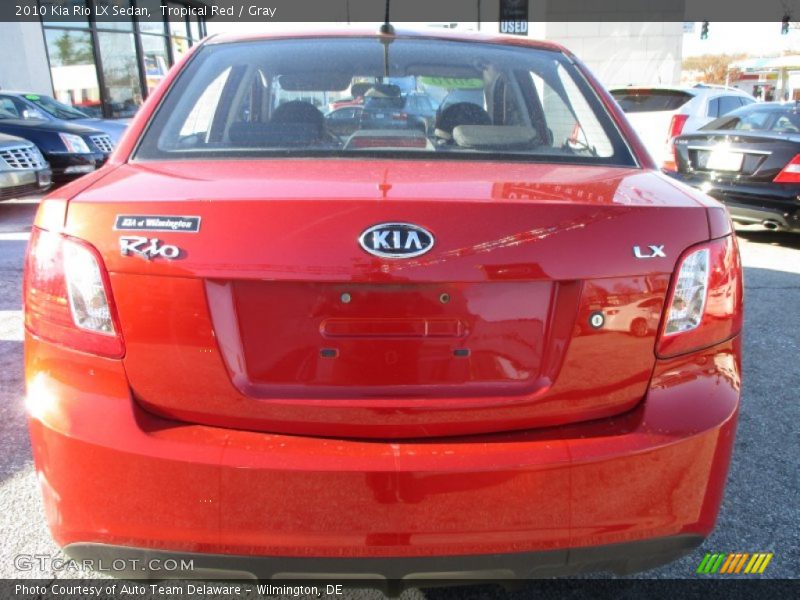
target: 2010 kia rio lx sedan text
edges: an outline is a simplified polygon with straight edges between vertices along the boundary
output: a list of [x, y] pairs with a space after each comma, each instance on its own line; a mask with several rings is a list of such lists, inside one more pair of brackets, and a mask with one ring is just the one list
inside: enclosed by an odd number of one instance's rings
[[[711, 533], [721, 501], [738, 415], [741, 367], [742, 277], [736, 242], [723, 205], [660, 174], [608, 94], [574, 56], [556, 45], [507, 38], [352, 32], [213, 38], [195, 48], [144, 105], [108, 165], [44, 199], [35, 221], [25, 267], [26, 382], [31, 437], [51, 533], [70, 556], [81, 558], [191, 557], [194, 576], [358, 576], [417, 582], [458, 572], [472, 578], [536, 577], [598, 569], [624, 573], [666, 562], [691, 550]], [[482, 90], [483, 101], [450, 103], [428, 128], [390, 113], [344, 138], [327, 131], [320, 106], [366, 82], [368, 98], [427, 94], [434, 104], [457, 89]]]

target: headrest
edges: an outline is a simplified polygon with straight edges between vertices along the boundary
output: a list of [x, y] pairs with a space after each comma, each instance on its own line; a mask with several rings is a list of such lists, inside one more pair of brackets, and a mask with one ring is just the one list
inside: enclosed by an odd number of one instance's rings
[[318, 127], [321, 133], [324, 126], [324, 116], [320, 110], [308, 102], [296, 100], [284, 103], [278, 106], [274, 111], [271, 120], [272, 123], [306, 123]]
[[481, 107], [476, 104], [468, 102], [459, 102], [446, 107], [437, 117], [435, 128], [435, 135], [446, 140], [451, 140], [454, 128], [461, 125], [491, 125], [491, 119], [486, 111]]
[[517, 126], [471, 125], [458, 125], [453, 131], [453, 139], [459, 147], [478, 149], [497, 149], [530, 148], [538, 138], [536, 130], [531, 127]]

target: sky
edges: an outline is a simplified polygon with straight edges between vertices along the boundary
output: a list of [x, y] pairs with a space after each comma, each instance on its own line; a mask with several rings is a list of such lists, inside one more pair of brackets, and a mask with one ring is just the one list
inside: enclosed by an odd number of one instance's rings
[[[734, 54], [745, 53], [753, 56], [772, 55], [777, 55], [787, 51], [800, 54], [800, 29], [790, 28], [789, 35], [781, 35], [781, 23], [733, 23], [713, 22], [709, 23], [709, 37], [705, 40], [700, 39], [701, 23], [697, 22], [693, 33], [684, 33], [683, 50], [684, 57], [708, 54]], [[796, 22], [791, 25], [800, 25]]]
[[[700, 39], [701, 23], [697, 22], [692, 33], [685, 33], [683, 37], [683, 57], [707, 54], [735, 54], [744, 53], [754, 56], [778, 55], [787, 51], [800, 54], [800, 23], [793, 23], [788, 35], [781, 35], [781, 22], [737, 23], [711, 22], [709, 26], [709, 37], [705, 40]], [[208, 24], [209, 33], [238, 33], [279, 30], [285, 27], [296, 29], [297, 25], [313, 27], [325, 27], [325, 23], [296, 24], [273, 22], [256, 23], [238, 22], [219, 22], [209, 19]], [[415, 23], [410, 25], [418, 27], [425, 24]], [[474, 23], [464, 24], [474, 29]]]

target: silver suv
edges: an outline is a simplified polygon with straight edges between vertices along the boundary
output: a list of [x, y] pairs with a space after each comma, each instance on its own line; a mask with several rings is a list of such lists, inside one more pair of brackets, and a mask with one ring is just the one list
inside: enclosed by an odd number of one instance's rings
[[666, 170], [675, 170], [671, 141], [677, 135], [693, 132], [715, 119], [741, 107], [755, 102], [754, 98], [748, 94], [735, 88], [703, 84], [698, 84], [693, 87], [634, 87], [614, 88], [609, 91], [626, 114], [630, 123], [633, 127], [657, 164]]
[[51, 186], [51, 169], [36, 145], [27, 140], [17, 137], [0, 134], [0, 200], [20, 197], [44, 191]]

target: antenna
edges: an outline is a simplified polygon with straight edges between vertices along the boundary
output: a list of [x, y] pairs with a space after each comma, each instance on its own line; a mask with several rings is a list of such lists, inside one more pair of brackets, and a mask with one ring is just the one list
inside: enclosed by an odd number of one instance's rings
[[[386, 0], [385, 7], [385, 20], [379, 30], [379, 34], [386, 36], [394, 36], [395, 32], [394, 28], [390, 23], [390, 0]], [[389, 46], [393, 39], [392, 37], [385, 37], [380, 40], [384, 47], [384, 74], [381, 80], [382, 81], [389, 78]]]
[[386, 35], [394, 35], [395, 31], [393, 26], [390, 23], [390, 0], [386, 0], [385, 5], [385, 17], [384, 22], [381, 26], [379, 30], [380, 33]]

